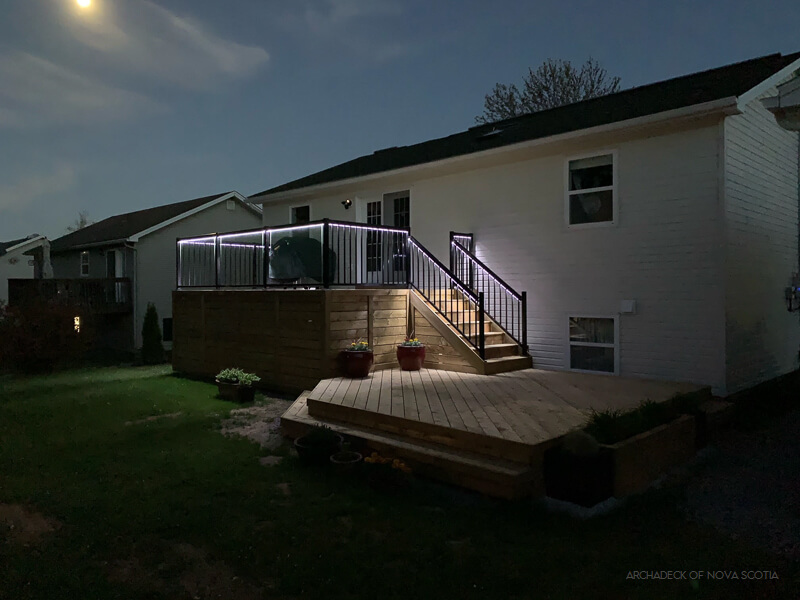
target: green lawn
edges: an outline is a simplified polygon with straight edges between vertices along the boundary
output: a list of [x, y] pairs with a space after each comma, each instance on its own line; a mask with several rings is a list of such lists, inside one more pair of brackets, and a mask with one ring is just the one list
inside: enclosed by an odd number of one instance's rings
[[[377, 493], [361, 481], [301, 467], [291, 455], [276, 467], [262, 467], [257, 460], [267, 452], [245, 439], [223, 437], [216, 429], [232, 406], [216, 399], [214, 385], [172, 377], [166, 367], [90, 369], [28, 379], [0, 378], [0, 504], [21, 504], [60, 523], [60, 527], [25, 546], [0, 521], [0, 598], [27, 599], [338, 597], [378, 598], [789, 598], [799, 568], [704, 527], [687, 523], [679, 512], [680, 487], [638, 497], [610, 515], [585, 522], [549, 513], [531, 502], [497, 502], [422, 481], [395, 495]], [[686, 581], [626, 581], [629, 570], [774, 569], [780, 582], [702, 582], [695, 589]], [[182, 416], [126, 425], [149, 416], [178, 412]]]

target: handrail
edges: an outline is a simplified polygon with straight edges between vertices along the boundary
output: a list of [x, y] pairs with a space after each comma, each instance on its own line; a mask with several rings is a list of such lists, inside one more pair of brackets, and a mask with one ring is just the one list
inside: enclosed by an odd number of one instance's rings
[[[409, 286], [418, 291], [442, 317], [448, 322], [477, 350], [480, 357], [485, 359], [485, 338], [484, 331], [485, 323], [484, 296], [482, 292], [477, 294], [472, 291], [452, 272], [413, 237], [408, 237], [408, 253], [410, 261]], [[458, 290], [462, 298], [452, 297], [453, 290]]]
[[522, 293], [516, 291], [483, 262], [475, 256], [472, 252], [457, 241], [453, 240], [450, 244], [458, 246], [458, 249], [463, 251], [466, 259], [474, 263], [478, 267], [489, 275], [508, 291], [509, 293], [513, 295], [518, 299], [522, 300]]
[[485, 294], [485, 310], [489, 317], [510, 337], [521, 346], [524, 352], [528, 352], [527, 339], [527, 295], [525, 291], [519, 293], [515, 290], [466, 248], [451, 236], [451, 265], [468, 263], [470, 286], [473, 290]]

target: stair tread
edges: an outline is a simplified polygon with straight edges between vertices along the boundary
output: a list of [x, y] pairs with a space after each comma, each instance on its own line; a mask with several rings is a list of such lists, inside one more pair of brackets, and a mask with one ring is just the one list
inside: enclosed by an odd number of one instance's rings
[[443, 459], [491, 472], [500, 475], [512, 477], [522, 476], [530, 472], [530, 466], [497, 458], [488, 458], [482, 455], [463, 450], [451, 448], [433, 443], [416, 440], [412, 441], [390, 433], [350, 424], [344, 424], [337, 421], [322, 419], [308, 415], [305, 403], [306, 395], [302, 394], [296, 402], [302, 400], [304, 405], [289, 416], [291, 409], [281, 418], [311, 424], [322, 423], [340, 434], [349, 435], [362, 439], [392, 445], [402, 450], [414, 452], [436, 458]]
[[496, 358], [486, 359], [485, 362], [490, 363], [496, 363], [510, 361], [518, 360], [523, 361], [530, 361], [530, 356], [522, 355], [516, 355], [514, 356], [509, 356]]

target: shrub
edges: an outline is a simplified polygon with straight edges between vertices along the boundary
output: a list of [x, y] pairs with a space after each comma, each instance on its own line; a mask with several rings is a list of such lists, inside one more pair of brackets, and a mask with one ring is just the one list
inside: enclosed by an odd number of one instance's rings
[[153, 365], [165, 362], [165, 354], [162, 342], [162, 337], [156, 308], [152, 303], [148, 303], [147, 309], [145, 315], [142, 330], [142, 362], [146, 365]]
[[84, 318], [81, 322], [80, 331], [76, 331], [75, 318], [79, 313], [76, 308], [61, 304], [41, 302], [27, 302], [24, 306], [0, 306], [0, 366], [6, 370], [23, 373], [35, 373], [48, 372], [58, 367], [76, 363], [82, 359], [92, 337], [90, 325]]

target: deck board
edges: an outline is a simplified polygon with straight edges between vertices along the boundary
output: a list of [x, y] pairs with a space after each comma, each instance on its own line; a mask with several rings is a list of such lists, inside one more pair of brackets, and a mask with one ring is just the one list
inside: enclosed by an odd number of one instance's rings
[[676, 394], [696, 390], [702, 387], [679, 383], [628, 379], [598, 375], [531, 369], [489, 376], [432, 369], [410, 372], [392, 368], [373, 372], [365, 379], [334, 378], [322, 381], [308, 393], [309, 400], [369, 412], [401, 419], [408, 423], [417, 422], [421, 427], [436, 426], [510, 442], [535, 445], [558, 437], [585, 424], [592, 410], [618, 409], [629, 410], [645, 400], [664, 401]]

